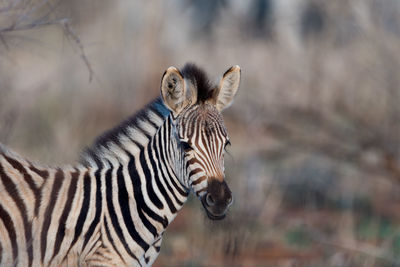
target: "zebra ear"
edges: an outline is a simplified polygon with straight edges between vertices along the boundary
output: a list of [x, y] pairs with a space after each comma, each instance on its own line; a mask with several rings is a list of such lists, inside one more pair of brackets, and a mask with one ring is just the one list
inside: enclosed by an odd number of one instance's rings
[[230, 106], [233, 102], [233, 100], [238, 90], [240, 82], [241, 70], [239, 66], [235, 65], [226, 71], [223, 76], [221, 80], [214, 96], [214, 100], [216, 104], [216, 108], [220, 111]]
[[161, 94], [165, 105], [175, 114], [179, 114], [190, 102], [186, 95], [187, 89], [182, 75], [178, 69], [174, 67], [169, 67], [165, 72], [162, 78], [161, 85]]

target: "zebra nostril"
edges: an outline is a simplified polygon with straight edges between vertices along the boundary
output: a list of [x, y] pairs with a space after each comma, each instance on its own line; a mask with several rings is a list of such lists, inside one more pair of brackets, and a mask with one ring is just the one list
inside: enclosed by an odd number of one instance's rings
[[214, 206], [215, 204], [215, 202], [211, 195], [211, 194], [208, 193], [206, 196], [206, 202], [208, 206]]

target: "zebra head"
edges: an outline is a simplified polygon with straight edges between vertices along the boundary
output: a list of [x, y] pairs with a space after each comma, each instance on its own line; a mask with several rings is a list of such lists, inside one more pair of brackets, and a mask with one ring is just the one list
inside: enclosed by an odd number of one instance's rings
[[174, 121], [176, 142], [181, 155], [178, 169], [180, 170], [182, 183], [195, 192], [201, 201], [209, 218], [214, 220], [224, 218], [227, 211], [233, 200], [231, 191], [224, 179], [224, 157], [225, 147], [230, 144], [229, 137], [221, 116], [221, 111], [231, 105], [239, 87], [240, 79], [240, 66], [233, 66], [225, 72], [218, 85], [214, 86], [210, 83], [202, 70], [191, 64], [187, 64], [181, 71], [174, 67], [168, 68], [163, 76], [161, 84], [161, 92], [164, 103], [171, 111], [171, 115]]

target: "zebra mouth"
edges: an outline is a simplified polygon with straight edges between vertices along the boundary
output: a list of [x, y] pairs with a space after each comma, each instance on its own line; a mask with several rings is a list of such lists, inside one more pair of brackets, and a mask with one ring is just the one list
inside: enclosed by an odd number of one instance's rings
[[201, 199], [201, 202], [204, 208], [209, 219], [214, 220], [220, 220], [224, 219], [226, 215], [225, 213], [219, 214], [214, 214], [211, 210], [210, 212], [210, 208], [206, 202], [205, 198], [203, 196]]

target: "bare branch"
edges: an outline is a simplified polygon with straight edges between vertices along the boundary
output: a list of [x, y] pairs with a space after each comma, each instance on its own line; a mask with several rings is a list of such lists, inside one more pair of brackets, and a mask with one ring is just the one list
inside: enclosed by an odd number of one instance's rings
[[65, 19], [59, 19], [61, 20], [45, 21], [36, 21], [29, 24], [21, 25], [13, 25], [7, 28], [0, 29], [0, 33], [13, 32], [18, 31], [29, 30], [34, 28], [38, 28], [52, 25], [61, 24], [61, 22]]
[[85, 64], [88, 69], [89, 73], [89, 82], [91, 82], [94, 74], [92, 67], [87, 57], [85, 52], [84, 47], [78, 36], [71, 28], [68, 22], [68, 20], [64, 20], [61, 24], [63, 27], [64, 33], [68, 39], [72, 40], [76, 45], [80, 51], [80, 55]]
[[[350, 164], [362, 172], [380, 174], [386, 176], [400, 185], [400, 166], [397, 159], [400, 158], [399, 151], [393, 148], [399, 141], [397, 135], [389, 136], [381, 131], [374, 125], [369, 125], [355, 118], [351, 118], [350, 114], [341, 114], [343, 119], [348, 119], [346, 125], [352, 124], [352, 129], [344, 129], [343, 126], [311, 110], [296, 110], [294, 111], [280, 112], [279, 118], [275, 118], [273, 122], [266, 122], [264, 126], [272, 136], [278, 139], [291, 151], [295, 150], [302, 151], [308, 151], [326, 156], [332, 159]], [[373, 159], [369, 156], [372, 152]]]
[[[55, 25], [61, 26], [64, 34], [79, 50], [80, 57], [83, 61], [89, 72], [89, 82], [91, 82], [94, 74], [92, 66], [85, 52], [84, 46], [76, 33], [75, 33], [70, 25], [69, 20], [65, 18], [55, 19], [50, 18], [60, 3], [60, 0], [57, 0], [56, 3], [50, 3], [50, 0], [43, 0], [38, 3], [29, 0], [25, 2], [17, 1], [13, 1], [5, 7], [0, 9], [0, 13], [10, 16], [16, 16], [16, 18], [10, 18], [10, 25], [3, 27], [0, 26], [0, 42], [6, 47], [7, 51], [10, 47], [6, 40], [5, 34], [10, 32], [21, 31]], [[44, 6], [47, 6], [43, 15], [39, 16], [38, 14], [43, 13]]]

